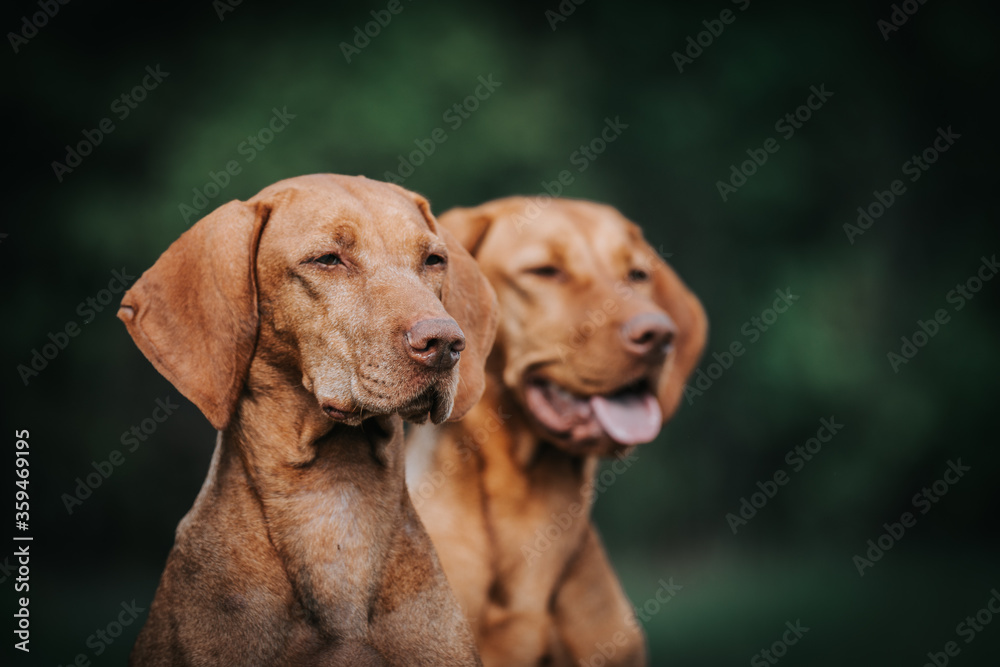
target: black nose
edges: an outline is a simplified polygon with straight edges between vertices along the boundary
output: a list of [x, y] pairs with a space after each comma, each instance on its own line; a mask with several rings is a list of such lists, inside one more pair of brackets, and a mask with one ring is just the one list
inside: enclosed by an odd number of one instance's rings
[[465, 339], [462, 331], [454, 320], [445, 318], [423, 319], [413, 324], [405, 334], [407, 352], [416, 361], [431, 368], [450, 369], [459, 361], [461, 351], [465, 348]]
[[633, 354], [639, 356], [665, 352], [676, 336], [676, 326], [669, 316], [661, 312], [650, 312], [637, 315], [628, 320], [622, 327], [622, 333], [626, 349]]

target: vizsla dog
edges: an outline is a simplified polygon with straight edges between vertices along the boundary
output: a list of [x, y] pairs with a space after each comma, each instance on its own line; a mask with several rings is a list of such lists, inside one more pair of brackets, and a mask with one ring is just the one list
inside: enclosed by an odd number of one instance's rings
[[487, 387], [482, 400], [462, 422], [437, 428], [418, 428], [408, 442], [408, 482], [414, 502], [433, 540], [449, 580], [472, 625], [486, 667], [554, 665], [644, 665], [645, 640], [589, 517], [599, 459], [653, 439], [678, 406], [684, 382], [695, 366], [706, 340], [707, 320], [699, 301], [644, 241], [640, 229], [611, 207], [583, 201], [553, 199], [544, 209], [527, 198], [507, 198], [474, 208], [452, 210], [439, 218], [473, 254], [497, 292], [502, 315], [497, 340], [487, 364]]
[[401, 418], [437, 423], [463, 415], [478, 399], [484, 386], [483, 365], [497, 327], [495, 297], [470, 255], [434, 220], [425, 199], [401, 188], [355, 176], [313, 175], [281, 181], [245, 202], [231, 201], [198, 222], [175, 242], [124, 296], [119, 314], [140, 349], [162, 374], [199, 407], [219, 433], [208, 477], [190, 512], [182, 519], [147, 621], [131, 654], [135, 665], [480, 665], [471, 633], [406, 492]]

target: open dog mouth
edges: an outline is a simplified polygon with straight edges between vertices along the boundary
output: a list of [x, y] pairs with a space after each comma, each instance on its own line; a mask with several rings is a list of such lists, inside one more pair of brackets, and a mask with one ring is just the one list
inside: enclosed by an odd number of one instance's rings
[[541, 424], [558, 435], [580, 442], [600, 439], [604, 434], [620, 445], [634, 445], [648, 442], [654, 439], [661, 427], [662, 417], [661, 409], [648, 380], [644, 379], [610, 393], [587, 396], [576, 395], [543, 378], [535, 377], [528, 381], [525, 391], [527, 407]]

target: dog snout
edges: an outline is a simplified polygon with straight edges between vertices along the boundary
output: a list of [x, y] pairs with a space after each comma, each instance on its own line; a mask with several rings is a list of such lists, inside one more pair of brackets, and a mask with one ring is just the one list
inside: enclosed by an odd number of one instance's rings
[[626, 349], [633, 354], [639, 356], [665, 352], [675, 338], [677, 331], [676, 326], [671, 318], [665, 313], [648, 312], [635, 315], [622, 326], [622, 336], [624, 340]]
[[410, 357], [419, 363], [428, 367], [445, 370], [455, 366], [466, 343], [464, 334], [455, 321], [447, 318], [436, 318], [417, 321], [405, 333], [406, 349]]

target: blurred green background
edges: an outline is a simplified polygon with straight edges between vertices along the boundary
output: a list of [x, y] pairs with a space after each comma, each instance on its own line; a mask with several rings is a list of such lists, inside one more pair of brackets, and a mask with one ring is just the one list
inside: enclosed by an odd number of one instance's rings
[[[77, 305], [106, 288], [114, 269], [137, 275], [196, 219], [181, 213], [232, 159], [241, 169], [203, 211], [290, 176], [319, 171], [385, 177], [441, 127], [447, 136], [403, 184], [428, 196], [436, 212], [515, 193], [537, 193], [564, 168], [575, 175], [564, 195], [609, 202], [637, 221], [706, 305], [712, 326], [703, 371], [736, 340], [747, 349], [667, 427], [599, 497], [595, 517], [630, 598], [640, 608], [670, 579], [684, 589], [644, 621], [654, 665], [744, 665], [780, 638], [787, 620], [811, 628], [780, 662], [792, 665], [921, 665], [950, 640], [962, 647], [955, 665], [994, 665], [1000, 650], [1000, 618], [967, 644], [955, 626], [981, 609], [1000, 582], [996, 444], [998, 281], [989, 282], [959, 311], [946, 295], [996, 253], [996, 18], [985, 3], [927, 2], [885, 41], [877, 23], [893, 14], [891, 3], [583, 3], [551, 28], [559, 3], [433, 3], [402, 1], [403, 10], [347, 62], [343, 48], [386, 2], [336, 6], [199, 3], [166, 7], [88, 2], [65, 4], [34, 36], [5, 54], [5, 216], [0, 228], [0, 263], [5, 279], [3, 417], [11, 461], [14, 429], [30, 429], [32, 472], [32, 654], [3, 649], [18, 664], [69, 664], [80, 653], [96, 664], [123, 664], [140, 622], [108, 645], [87, 638], [114, 620], [123, 601], [148, 607], [178, 522], [204, 480], [213, 441], [212, 427], [143, 358], [113, 314], [118, 300], [85, 325]], [[915, 511], [911, 498], [958, 459], [971, 468], [862, 578], [851, 560], [905, 511]], [[71, 514], [62, 499], [143, 420], [167, 397], [182, 405]], [[83, 329], [26, 387], [17, 369], [71, 321]], [[942, 307], [951, 318], [897, 374], [886, 358]], [[716, 185], [771, 136], [781, 147], [725, 202]], [[780, 469], [791, 481], [734, 534], [726, 518]], [[852, 244], [843, 228], [898, 178], [908, 189]], [[915, 183], [902, 173], [903, 163], [932, 144], [940, 126], [962, 135]], [[59, 182], [51, 165], [108, 117], [116, 128]], [[680, 73], [673, 58], [725, 8], [736, 18]], [[784, 460], [831, 416], [845, 427], [799, 470]], [[774, 125], [823, 84], [833, 95], [788, 139]], [[581, 173], [571, 155], [600, 133], [607, 117], [629, 126]], [[786, 288], [801, 298], [754, 340], [744, 330]], [[168, 75], [121, 119], [121, 98], [158, 65]], [[480, 75], [501, 83], [467, 118], [444, 114], [475, 92]], [[243, 143], [268, 125], [276, 107], [295, 117], [259, 151]], [[15, 1], [3, 9], [4, 31], [19, 32], [37, 4]], [[0, 549], [0, 589], [12, 614], [14, 596], [9, 545]]]

